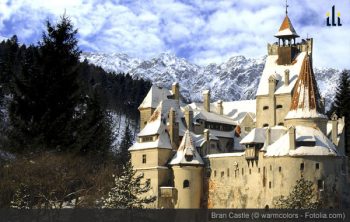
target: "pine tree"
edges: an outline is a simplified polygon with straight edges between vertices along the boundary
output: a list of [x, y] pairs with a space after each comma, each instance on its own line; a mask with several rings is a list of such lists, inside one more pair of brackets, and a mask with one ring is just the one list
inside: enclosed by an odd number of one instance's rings
[[331, 110], [341, 117], [345, 116], [347, 120], [348, 119], [350, 112], [350, 78], [348, 70], [344, 70], [341, 74], [337, 88], [335, 97], [333, 105]]
[[121, 162], [124, 166], [125, 165], [130, 161], [130, 154], [128, 150], [133, 144], [133, 139], [131, 131], [129, 127], [129, 125], [126, 125], [123, 137], [120, 145], [119, 156], [120, 164]]
[[338, 117], [345, 117], [345, 127], [344, 131], [345, 137], [345, 145], [346, 155], [350, 156], [350, 143], [347, 138], [350, 138], [350, 131], [348, 127], [350, 123], [350, 77], [349, 70], [343, 70], [339, 79], [339, 82], [337, 87], [335, 99], [329, 112], [328, 111], [329, 116], [334, 112], [336, 113]]
[[275, 203], [276, 208], [287, 209], [316, 209], [321, 208], [322, 204], [322, 202], [318, 199], [316, 197], [312, 188], [313, 184], [311, 181], [308, 181], [303, 178], [302, 178], [298, 180], [297, 180], [296, 184], [293, 189], [291, 193], [287, 197], [281, 196]]
[[109, 192], [106, 198], [103, 199], [103, 208], [117, 208], [122, 209], [139, 208], [143, 208], [145, 204], [149, 204], [154, 202], [156, 200], [156, 196], [146, 196], [146, 193], [150, 191], [151, 187], [150, 186], [150, 181], [146, 180], [144, 184], [142, 185], [143, 174], [137, 173], [133, 170], [130, 160], [124, 167], [122, 171], [119, 176], [114, 176], [114, 185]]

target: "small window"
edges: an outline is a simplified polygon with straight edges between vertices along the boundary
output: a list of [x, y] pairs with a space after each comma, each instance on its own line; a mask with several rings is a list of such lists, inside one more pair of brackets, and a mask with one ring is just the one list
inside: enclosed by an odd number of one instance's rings
[[147, 121], [144, 121], [144, 125], [148, 124], [147, 123]]
[[280, 166], [279, 168], [279, 172], [281, 172], [282, 168]]
[[221, 171], [221, 177], [224, 177], [224, 171]]
[[272, 186], [272, 182], [270, 181], [269, 181], [269, 186], [270, 190]]
[[272, 171], [272, 166], [270, 164], [270, 171]]
[[317, 171], [318, 168], [319, 170], [319, 163], [316, 163], [316, 167], [315, 165]]
[[190, 184], [189, 180], [184, 180], [183, 184], [183, 188], [189, 188]]
[[300, 170], [303, 171], [304, 169], [304, 163], [301, 163], [300, 166]]
[[251, 176], [251, 169], [249, 169], [249, 173]]
[[260, 168], [258, 168], [258, 173], [260, 173]]
[[244, 169], [242, 167], [242, 175], [244, 175]]
[[263, 110], [268, 110], [269, 108], [269, 106], [263, 106]]
[[262, 125], [264, 126], [262, 127], [268, 127], [270, 125], [266, 123]]
[[284, 107], [282, 105], [278, 105], [277, 104], [276, 109], [282, 109]]
[[229, 169], [227, 169], [227, 177], [229, 177]]
[[146, 162], [146, 154], [143, 154], [142, 157], [142, 163], [145, 164]]
[[280, 126], [284, 126], [284, 124], [285, 123], [281, 122], [277, 124]]
[[318, 185], [318, 190], [322, 190], [320, 191], [324, 190], [324, 181], [322, 180], [318, 180], [317, 187]]
[[216, 170], [214, 170], [214, 177], [216, 177]]

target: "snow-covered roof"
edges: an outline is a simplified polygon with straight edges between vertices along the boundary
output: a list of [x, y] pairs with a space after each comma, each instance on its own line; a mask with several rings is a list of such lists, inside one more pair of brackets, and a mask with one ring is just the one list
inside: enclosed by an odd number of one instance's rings
[[172, 159], [169, 164], [172, 165], [204, 165], [204, 163], [194, 144], [190, 131], [187, 130], [184, 135], [181, 142], [179, 147], [175, 155]]
[[225, 153], [209, 154], [204, 157], [205, 158], [213, 158], [228, 157], [232, 157], [236, 156], [234, 157], [244, 156], [245, 154], [245, 152], [234, 152], [232, 153]]
[[302, 64], [301, 71], [296, 83], [295, 88], [292, 99], [291, 107], [290, 110], [285, 118], [287, 119], [298, 118], [328, 118], [321, 113], [322, 108], [320, 95], [318, 89], [317, 85], [311, 64], [311, 58], [307, 55], [304, 59]]
[[198, 119], [202, 119], [211, 122], [220, 123], [232, 125], [236, 125], [237, 123], [237, 122], [228, 117], [224, 116], [225, 115], [220, 115], [214, 112], [209, 112], [205, 110], [202, 103], [192, 103], [188, 105], [193, 111], [194, 116], [194, 120]]
[[230, 131], [222, 131], [218, 130], [210, 129], [210, 136], [211, 134], [214, 135], [216, 137], [232, 138], [234, 138], [235, 134], [235, 131], [234, 130]]
[[152, 86], [148, 93], [141, 104], [140, 103], [139, 109], [146, 108], [156, 108], [158, 105], [162, 100], [166, 100], [168, 97], [168, 96], [172, 95], [171, 91], [167, 89], [152, 85]]
[[235, 121], [239, 123], [243, 120], [247, 113], [251, 116], [253, 120], [255, 119], [256, 107], [256, 100], [242, 100], [240, 101], [223, 102], [222, 104], [223, 106], [223, 114], [231, 118]]
[[[303, 62], [307, 52], [300, 52], [296, 57], [293, 63], [289, 65], [277, 65], [278, 55], [269, 55], [266, 59], [265, 67], [264, 68], [263, 73], [260, 80], [257, 92], [257, 96], [262, 95], [268, 95], [269, 85], [268, 80], [271, 75], [275, 75], [278, 81], [276, 87], [275, 94], [291, 93], [293, 89], [298, 77], [300, 73]], [[286, 70], [289, 70], [289, 85], [285, 85], [284, 74]]]
[[333, 143], [319, 130], [311, 127], [301, 126], [296, 126], [296, 142], [311, 142], [309, 141], [315, 142], [315, 146], [299, 146], [294, 150], [290, 150], [289, 136], [288, 132], [278, 139], [277, 141], [266, 147], [266, 151], [265, 156], [309, 156], [307, 155], [318, 156], [328, 155], [335, 156], [340, 155], [336, 149]]
[[287, 14], [283, 21], [278, 32], [275, 35], [275, 37], [299, 37], [299, 36], [296, 32], [288, 16]]
[[179, 136], [183, 136], [186, 129], [182, 121], [183, 115], [183, 114], [180, 108], [179, 103], [177, 100], [170, 99], [166, 99], [166, 100], [160, 102], [145, 126], [138, 135], [139, 136], [146, 136], [160, 134], [160, 132], [164, 129], [160, 126], [167, 124], [168, 120], [168, 115], [171, 108], [175, 109], [176, 115], [176, 120], [179, 124]]
[[[255, 128], [250, 132], [242, 139], [240, 143], [242, 144], [261, 143], [265, 143], [266, 139], [267, 127], [263, 127], [265, 128]], [[275, 126], [270, 128], [271, 137], [270, 138], [270, 142], [272, 143], [277, 140], [285, 133], [287, 129], [285, 127], [281, 126]]]

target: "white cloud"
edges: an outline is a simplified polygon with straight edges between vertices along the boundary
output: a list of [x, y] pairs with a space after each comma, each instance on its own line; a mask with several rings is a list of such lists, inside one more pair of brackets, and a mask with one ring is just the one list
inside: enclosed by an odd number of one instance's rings
[[[36, 43], [40, 38], [45, 19], [58, 20], [65, 10], [79, 30], [80, 45], [84, 50], [114, 52], [123, 52], [137, 57], [146, 58], [152, 57], [164, 51], [170, 51], [180, 56], [200, 64], [207, 64], [213, 62], [221, 63], [235, 55], [243, 55], [249, 57], [257, 57], [266, 54], [266, 43], [277, 41], [273, 36], [277, 31], [284, 16], [284, 1], [278, 0], [247, 0], [243, 1], [209, 0], [178, 1], [172, 0], [129, 1], [95, 0], [62, 0], [58, 1], [36, 0], [2, 0], [0, 4], [0, 35], [5, 36], [17, 34], [20, 40], [27, 43]], [[304, 38], [308, 35], [314, 37], [314, 64], [318, 66], [344, 68], [350, 68], [346, 58], [350, 51], [350, 12], [350, 2], [342, 0], [334, 0], [325, 2], [321, 4], [319, 0], [295, 0], [289, 2], [289, 15], [298, 33]], [[343, 27], [325, 27], [325, 13], [331, 10], [332, 5], [336, 5], [336, 11], [341, 13]]]

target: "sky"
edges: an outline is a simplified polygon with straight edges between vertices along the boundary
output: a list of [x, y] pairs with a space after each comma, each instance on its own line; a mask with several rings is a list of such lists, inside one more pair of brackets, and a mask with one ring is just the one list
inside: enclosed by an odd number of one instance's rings
[[[139, 0], [11, 0], [0, 0], [0, 38], [8, 38], [15, 34], [21, 43], [30, 44], [36, 44], [40, 39], [45, 28], [45, 21], [49, 20], [55, 24], [64, 13], [69, 16], [74, 25], [78, 30], [79, 46], [83, 51], [92, 52], [123, 53], [143, 59], [149, 59], [165, 52], [172, 53], [199, 65], [206, 65], [212, 63], [223, 63], [233, 56], [240, 55], [250, 58], [258, 58], [267, 54], [267, 43], [272, 43], [276, 41], [275, 36], [285, 16], [285, 0]], [[314, 50], [313, 57], [315, 67], [328, 67], [341, 69], [350, 68], [350, 0], [288, 0], [288, 14], [297, 33], [303, 38], [310, 37], [314, 38]], [[335, 11], [340, 13], [342, 26], [326, 27], [326, 14], [331, 12], [332, 5], [335, 5]]]

